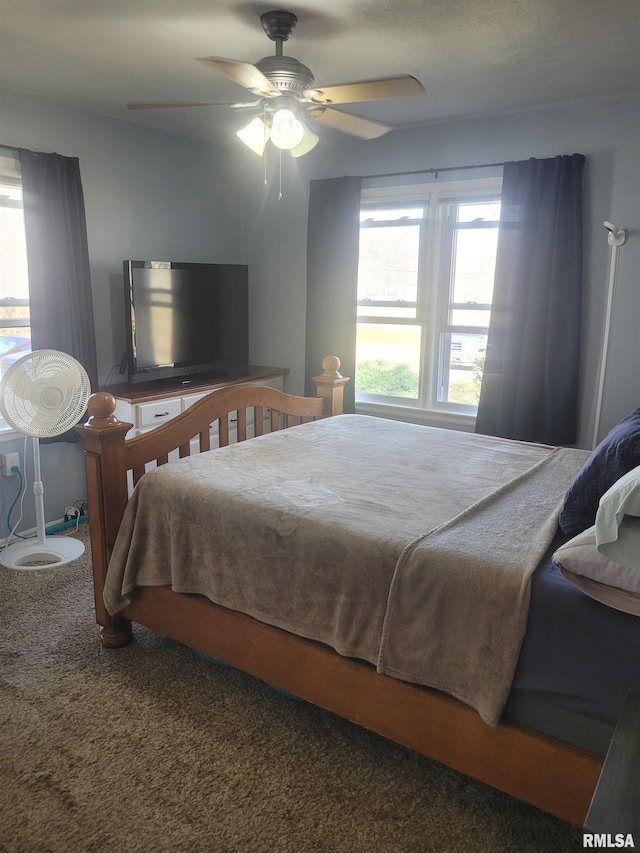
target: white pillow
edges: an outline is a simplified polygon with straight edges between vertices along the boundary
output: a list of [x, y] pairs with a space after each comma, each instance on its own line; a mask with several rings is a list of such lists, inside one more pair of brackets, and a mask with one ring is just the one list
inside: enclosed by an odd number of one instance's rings
[[595, 521], [595, 535], [598, 551], [606, 557], [635, 571], [640, 575], [640, 465], [619, 479], [601, 498]]
[[591, 598], [614, 609], [640, 617], [640, 596], [593, 580], [587, 577], [573, 573], [561, 567], [560, 571], [564, 578]]
[[559, 568], [564, 578], [588, 595], [604, 604], [627, 613], [640, 616], [640, 571], [636, 570], [613, 561], [599, 551], [596, 545], [595, 526], [582, 532], [559, 548], [553, 555], [552, 560]]

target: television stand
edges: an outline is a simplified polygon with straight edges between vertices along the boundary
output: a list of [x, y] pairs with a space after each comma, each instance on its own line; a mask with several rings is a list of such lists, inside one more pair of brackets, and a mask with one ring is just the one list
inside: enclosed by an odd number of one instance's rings
[[180, 414], [208, 393], [219, 388], [240, 384], [255, 384], [283, 390], [284, 377], [289, 373], [287, 368], [270, 367], [253, 365], [241, 365], [225, 374], [218, 371], [198, 374], [189, 377], [162, 379], [139, 383], [126, 383], [108, 386], [104, 389], [113, 395], [116, 400], [115, 416], [121, 421], [132, 423], [133, 427], [127, 435], [128, 439], [153, 429]]

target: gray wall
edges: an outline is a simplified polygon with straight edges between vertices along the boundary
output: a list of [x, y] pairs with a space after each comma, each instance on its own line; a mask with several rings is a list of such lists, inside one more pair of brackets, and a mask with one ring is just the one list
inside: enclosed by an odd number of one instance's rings
[[[0, 90], [1, 144], [79, 157], [85, 201], [95, 318], [100, 383], [104, 382], [112, 367], [119, 362], [124, 349], [122, 261], [128, 257], [237, 263], [245, 261], [240, 235], [240, 207], [234, 204], [233, 160], [229, 158], [222, 169], [223, 154], [212, 145], [197, 142], [6, 90]], [[42, 447], [42, 472], [45, 489], [45, 510], [47, 521], [63, 516], [65, 505], [85, 497], [83, 461], [79, 445], [56, 444]], [[6, 514], [19, 486], [16, 477], [0, 477], [0, 536], [6, 533]], [[34, 525], [33, 498], [25, 496], [23, 530]], [[0, 443], [0, 451], [19, 449], [22, 457], [23, 441]], [[117, 369], [110, 378], [118, 380]]]
[[[591, 447], [609, 271], [610, 252], [602, 222], [606, 219], [627, 230], [628, 242], [620, 249], [611, 343], [600, 436], [640, 402], [640, 100], [637, 96], [591, 100], [547, 109], [444, 123], [392, 133], [380, 139], [364, 143], [334, 134], [296, 164], [301, 171], [298, 179], [288, 173], [284, 202], [276, 202], [275, 187], [267, 203], [258, 201], [264, 194], [259, 173], [245, 172], [245, 210], [252, 211], [251, 230], [259, 238], [247, 246], [254, 284], [265, 307], [271, 297], [277, 301], [277, 308], [255, 342], [258, 360], [269, 360], [269, 354], [288, 348], [287, 365], [292, 368], [291, 381], [297, 391], [304, 387], [304, 302], [299, 295], [305, 280], [307, 187], [309, 179], [349, 174], [362, 176], [401, 171], [498, 162], [580, 152], [587, 156], [585, 176], [585, 296], [583, 316], [583, 359], [581, 383], [580, 445]], [[286, 340], [268, 341], [275, 329], [290, 329]]]
[[[100, 376], [102, 381], [122, 354], [121, 262], [128, 257], [152, 256], [195, 261], [242, 262], [250, 265], [251, 361], [290, 368], [286, 389], [297, 394], [304, 388], [304, 332], [306, 309], [306, 234], [309, 179], [350, 174], [363, 175], [578, 153], [586, 154], [585, 193], [587, 205], [583, 366], [581, 384], [580, 444], [590, 446], [608, 279], [609, 250], [602, 221], [607, 218], [628, 231], [629, 239], [620, 252], [611, 350], [602, 421], [602, 433], [640, 402], [640, 213], [639, 98], [633, 97], [600, 99], [530, 112], [450, 122], [395, 132], [367, 144], [327, 130], [313, 153], [283, 167], [283, 201], [278, 201], [277, 161], [270, 162], [271, 185], [264, 190], [261, 160], [237, 144], [225, 149], [66, 107], [56, 103], [4, 90], [2, 94], [2, 133], [0, 143], [79, 157], [85, 195]], [[58, 445], [42, 448], [48, 519], [59, 517], [67, 503], [85, 496], [79, 448]], [[1, 529], [16, 487], [14, 479], [0, 478]], [[0, 449], [21, 449], [23, 442], [10, 442]]]

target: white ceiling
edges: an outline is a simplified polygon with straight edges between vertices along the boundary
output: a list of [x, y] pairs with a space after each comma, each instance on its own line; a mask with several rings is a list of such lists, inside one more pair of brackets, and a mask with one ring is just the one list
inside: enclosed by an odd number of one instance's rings
[[223, 106], [134, 112], [126, 110], [126, 102], [153, 101], [246, 100], [246, 90], [194, 59], [212, 54], [253, 62], [276, 51], [260, 25], [260, 13], [281, 7], [296, 13], [299, 24], [283, 50], [311, 68], [318, 86], [408, 73], [418, 78], [428, 91], [424, 97], [350, 105], [349, 111], [402, 126], [426, 123], [457, 117], [527, 109], [594, 96], [637, 91], [640, 85], [640, 0], [361, 0], [287, 0], [283, 3], [215, 0], [0, 0], [0, 78], [2, 85], [94, 111], [205, 140], [241, 125], [237, 112]]

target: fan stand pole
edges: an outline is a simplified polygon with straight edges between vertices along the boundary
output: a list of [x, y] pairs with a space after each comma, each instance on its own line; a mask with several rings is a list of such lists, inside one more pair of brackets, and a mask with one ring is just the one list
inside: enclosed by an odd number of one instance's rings
[[55, 568], [76, 559], [84, 553], [84, 544], [76, 538], [60, 536], [46, 536], [45, 531], [44, 496], [44, 488], [41, 480], [39, 442], [38, 437], [33, 437], [34, 483], [33, 490], [35, 502], [36, 524], [36, 539], [26, 539], [7, 546], [0, 555], [0, 564], [9, 568], [23, 570], [31, 570]]
[[39, 444], [39, 439], [32, 437], [33, 449], [34, 471], [34, 479], [33, 490], [35, 505], [37, 540], [38, 546], [44, 546], [46, 537], [45, 531], [44, 492], [44, 488], [41, 475]]

